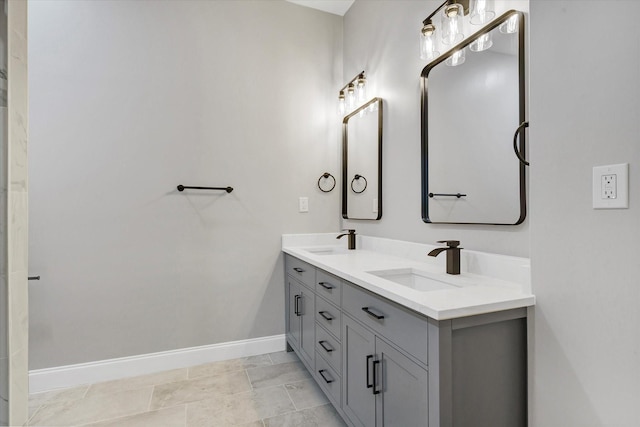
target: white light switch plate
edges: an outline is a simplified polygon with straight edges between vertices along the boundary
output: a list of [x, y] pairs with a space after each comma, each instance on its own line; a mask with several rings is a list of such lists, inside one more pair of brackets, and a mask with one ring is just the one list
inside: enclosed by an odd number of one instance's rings
[[305, 213], [309, 212], [309, 204], [308, 197], [299, 197], [299, 212], [301, 213]]
[[593, 167], [593, 209], [621, 209], [628, 208], [628, 163]]

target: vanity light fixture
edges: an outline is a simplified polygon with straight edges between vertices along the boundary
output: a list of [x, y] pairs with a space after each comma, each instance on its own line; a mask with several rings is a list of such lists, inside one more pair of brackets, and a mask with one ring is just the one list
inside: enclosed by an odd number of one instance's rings
[[363, 70], [341, 88], [339, 92], [338, 103], [338, 115], [343, 116], [362, 104], [367, 100], [366, 96], [366, 80], [365, 73]]
[[[438, 40], [444, 46], [454, 46], [464, 39], [463, 28], [463, 20], [467, 17], [469, 23], [473, 25], [484, 25], [491, 21], [496, 15], [494, 5], [494, 0], [447, 0], [423, 21], [420, 37], [420, 59], [431, 61], [440, 55], [437, 49]], [[473, 52], [479, 52], [489, 49], [493, 44], [491, 34], [487, 33], [473, 42], [469, 47]], [[459, 50], [454, 57], [447, 59], [446, 64], [453, 66], [464, 63], [464, 50]], [[501, 32], [517, 32], [517, 18], [512, 21], [507, 22], [500, 27]], [[434, 23], [439, 12], [441, 14], [440, 25]]]

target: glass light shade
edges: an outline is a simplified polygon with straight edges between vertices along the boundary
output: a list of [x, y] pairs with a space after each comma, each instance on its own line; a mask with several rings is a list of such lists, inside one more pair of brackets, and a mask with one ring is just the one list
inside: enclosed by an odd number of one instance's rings
[[355, 107], [356, 103], [355, 88], [353, 84], [352, 83], [348, 86], [347, 90], [346, 99], [347, 107], [348, 111], [350, 111]]
[[483, 25], [487, 23], [495, 17], [494, 0], [471, 0], [470, 23], [474, 25]]
[[447, 45], [452, 45], [457, 43], [463, 39], [462, 25], [464, 9], [462, 5], [455, 3], [444, 7], [441, 23], [442, 23], [442, 42]]
[[448, 66], [457, 66], [463, 64], [465, 61], [465, 48], [461, 48], [463, 49], [458, 50], [452, 54], [449, 58], [446, 59], [445, 64]]
[[357, 83], [356, 89], [356, 93], [358, 104], [361, 104], [365, 102], [367, 97], [366, 84], [366, 78], [363, 76], [358, 78]]
[[339, 97], [337, 111], [339, 116], [344, 116], [346, 111], [345, 98], [344, 92], [341, 91]]
[[501, 33], [508, 34], [516, 33], [518, 30], [518, 14], [513, 14], [509, 19], [499, 26], [499, 30]]
[[431, 60], [435, 58], [441, 54], [436, 50], [437, 36], [435, 26], [432, 24], [428, 24], [423, 27], [421, 32], [420, 39], [420, 58], [424, 60]]
[[476, 52], [480, 52], [489, 49], [493, 44], [491, 33], [486, 33], [473, 42], [469, 46], [470, 50]]

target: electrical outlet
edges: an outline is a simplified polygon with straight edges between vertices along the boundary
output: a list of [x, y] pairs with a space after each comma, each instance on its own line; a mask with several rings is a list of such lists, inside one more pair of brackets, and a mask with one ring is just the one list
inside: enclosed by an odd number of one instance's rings
[[617, 174], [609, 174], [607, 175], [602, 175], [601, 180], [601, 199], [617, 199]]
[[628, 208], [628, 163], [621, 164], [593, 167], [593, 209], [621, 209]]
[[308, 197], [299, 197], [299, 212], [301, 213], [305, 213], [309, 212], [309, 210]]

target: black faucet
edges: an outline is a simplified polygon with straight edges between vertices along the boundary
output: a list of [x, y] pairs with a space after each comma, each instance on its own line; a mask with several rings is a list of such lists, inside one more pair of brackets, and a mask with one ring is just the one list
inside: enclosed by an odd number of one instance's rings
[[448, 247], [437, 248], [429, 252], [428, 255], [435, 257], [445, 250], [447, 252], [446, 269], [447, 274], [457, 275], [460, 274], [460, 250], [464, 248], [458, 247], [461, 241], [453, 240], [445, 240], [441, 241], [438, 241], [438, 243], [445, 243]]
[[356, 249], [356, 236], [355, 229], [346, 229], [342, 231], [347, 231], [348, 233], [341, 234], [336, 237], [336, 239], [339, 239], [344, 236], [348, 236], [348, 250], [352, 250]]

